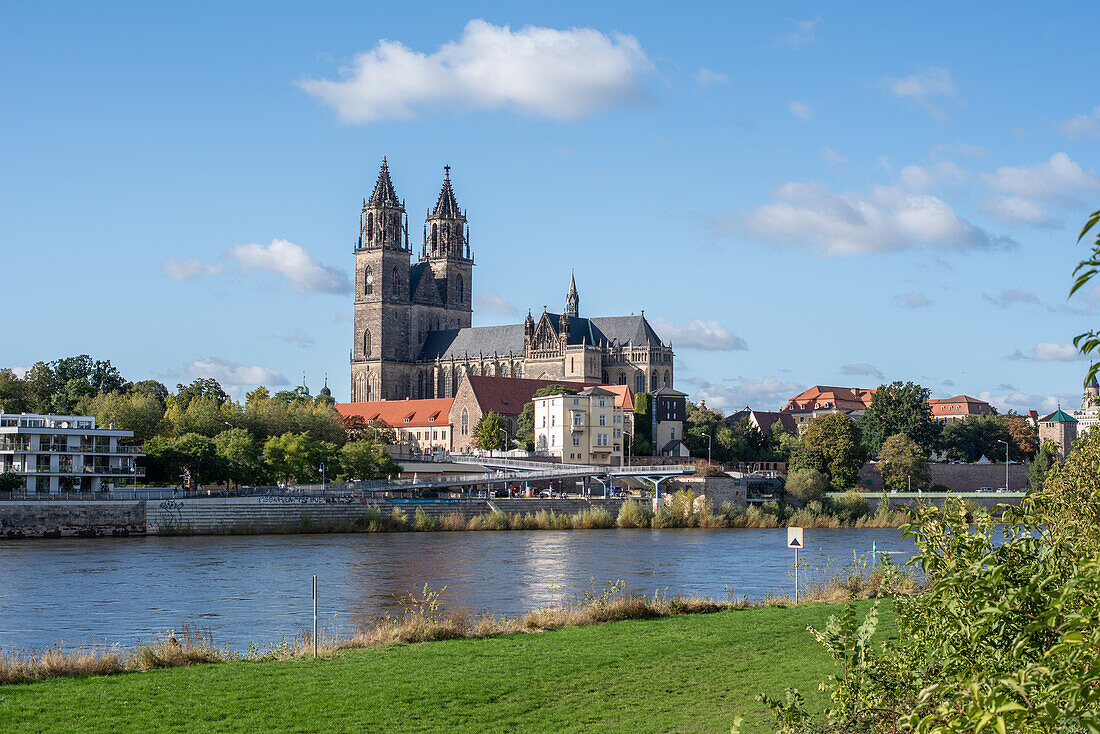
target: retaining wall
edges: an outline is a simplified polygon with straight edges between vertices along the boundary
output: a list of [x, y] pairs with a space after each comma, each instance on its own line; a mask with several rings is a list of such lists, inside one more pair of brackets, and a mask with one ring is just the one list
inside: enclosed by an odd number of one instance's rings
[[143, 535], [147, 532], [146, 505], [144, 501], [123, 502], [119, 501], [0, 501], [0, 538], [14, 539], [19, 538], [84, 537]]
[[[995, 489], [1005, 486], [1005, 464], [951, 464], [932, 462], [929, 464], [932, 485], [940, 484], [946, 486], [953, 492], [976, 492], [982, 487], [991, 487]], [[876, 465], [868, 463], [859, 471], [858, 486], [861, 491], [882, 492], [884, 487], [881, 476]], [[1028, 466], [1024, 464], [1009, 464], [1009, 486], [1014, 491], [1025, 491], [1028, 487]]]

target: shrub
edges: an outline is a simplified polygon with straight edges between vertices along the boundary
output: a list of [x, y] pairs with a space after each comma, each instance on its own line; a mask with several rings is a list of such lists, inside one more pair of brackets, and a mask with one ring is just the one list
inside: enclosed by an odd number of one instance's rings
[[653, 515], [649, 507], [631, 499], [623, 502], [620, 508], [616, 523], [619, 528], [649, 528]]
[[414, 530], [419, 531], [434, 531], [437, 527], [437, 521], [422, 509], [418, 507], [416, 510], [414, 522]]
[[821, 472], [812, 468], [806, 468], [791, 472], [788, 476], [785, 490], [803, 502], [809, 502], [822, 499], [825, 495], [828, 485], [828, 478]]

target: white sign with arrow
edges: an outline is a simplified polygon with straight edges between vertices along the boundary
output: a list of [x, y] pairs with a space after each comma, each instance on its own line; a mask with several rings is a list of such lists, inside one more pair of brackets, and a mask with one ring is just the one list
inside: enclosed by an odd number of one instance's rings
[[801, 527], [792, 526], [787, 528], [787, 547], [795, 550], [794, 581], [795, 585], [794, 600], [797, 604], [798, 596], [798, 550], [804, 547], [803, 528]]

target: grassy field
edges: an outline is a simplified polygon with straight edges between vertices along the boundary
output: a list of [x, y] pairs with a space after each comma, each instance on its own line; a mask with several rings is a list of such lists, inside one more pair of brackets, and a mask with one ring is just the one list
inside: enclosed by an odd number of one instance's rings
[[[820, 627], [836, 607], [812, 602], [795, 608], [769, 607], [561, 629], [553, 632], [403, 645], [397, 644], [345, 652], [332, 659], [223, 663], [119, 675], [63, 678], [0, 687], [0, 730], [16, 732], [115, 732], [190, 731], [247, 732], [388, 732], [411, 731], [483, 732], [728, 732], [735, 712], [748, 713], [746, 732], [769, 732], [769, 718], [753, 698], [760, 690], [780, 695], [787, 686], [799, 687], [816, 709], [825, 704], [817, 685], [834, 667], [804, 628], [808, 623]], [[884, 605], [878, 638], [894, 635], [893, 616]], [[871, 602], [858, 602], [863, 611]]]

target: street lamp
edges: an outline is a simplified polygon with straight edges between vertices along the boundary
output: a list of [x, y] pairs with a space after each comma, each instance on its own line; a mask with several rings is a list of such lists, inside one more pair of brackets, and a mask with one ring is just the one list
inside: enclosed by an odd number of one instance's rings
[[325, 475], [326, 467], [324, 463], [321, 463], [319, 467], [322, 474], [322, 496], [326, 495], [325, 494]]
[[711, 463], [711, 451], [712, 439], [711, 435], [707, 434], [702, 434], [708, 438], [708, 467]]
[[626, 465], [630, 467], [631, 457], [630, 447], [631, 441], [631, 433], [624, 430], [626, 447]]
[[1005, 444], [1006, 448], [1005, 475], [1005, 491], [1007, 492], [1009, 488], [1009, 444], [1006, 440], [998, 439], [998, 442]]
[[508, 434], [506, 428], [497, 428], [498, 432], [504, 434], [504, 445], [502, 451], [502, 458], [505, 452], [508, 448]]

